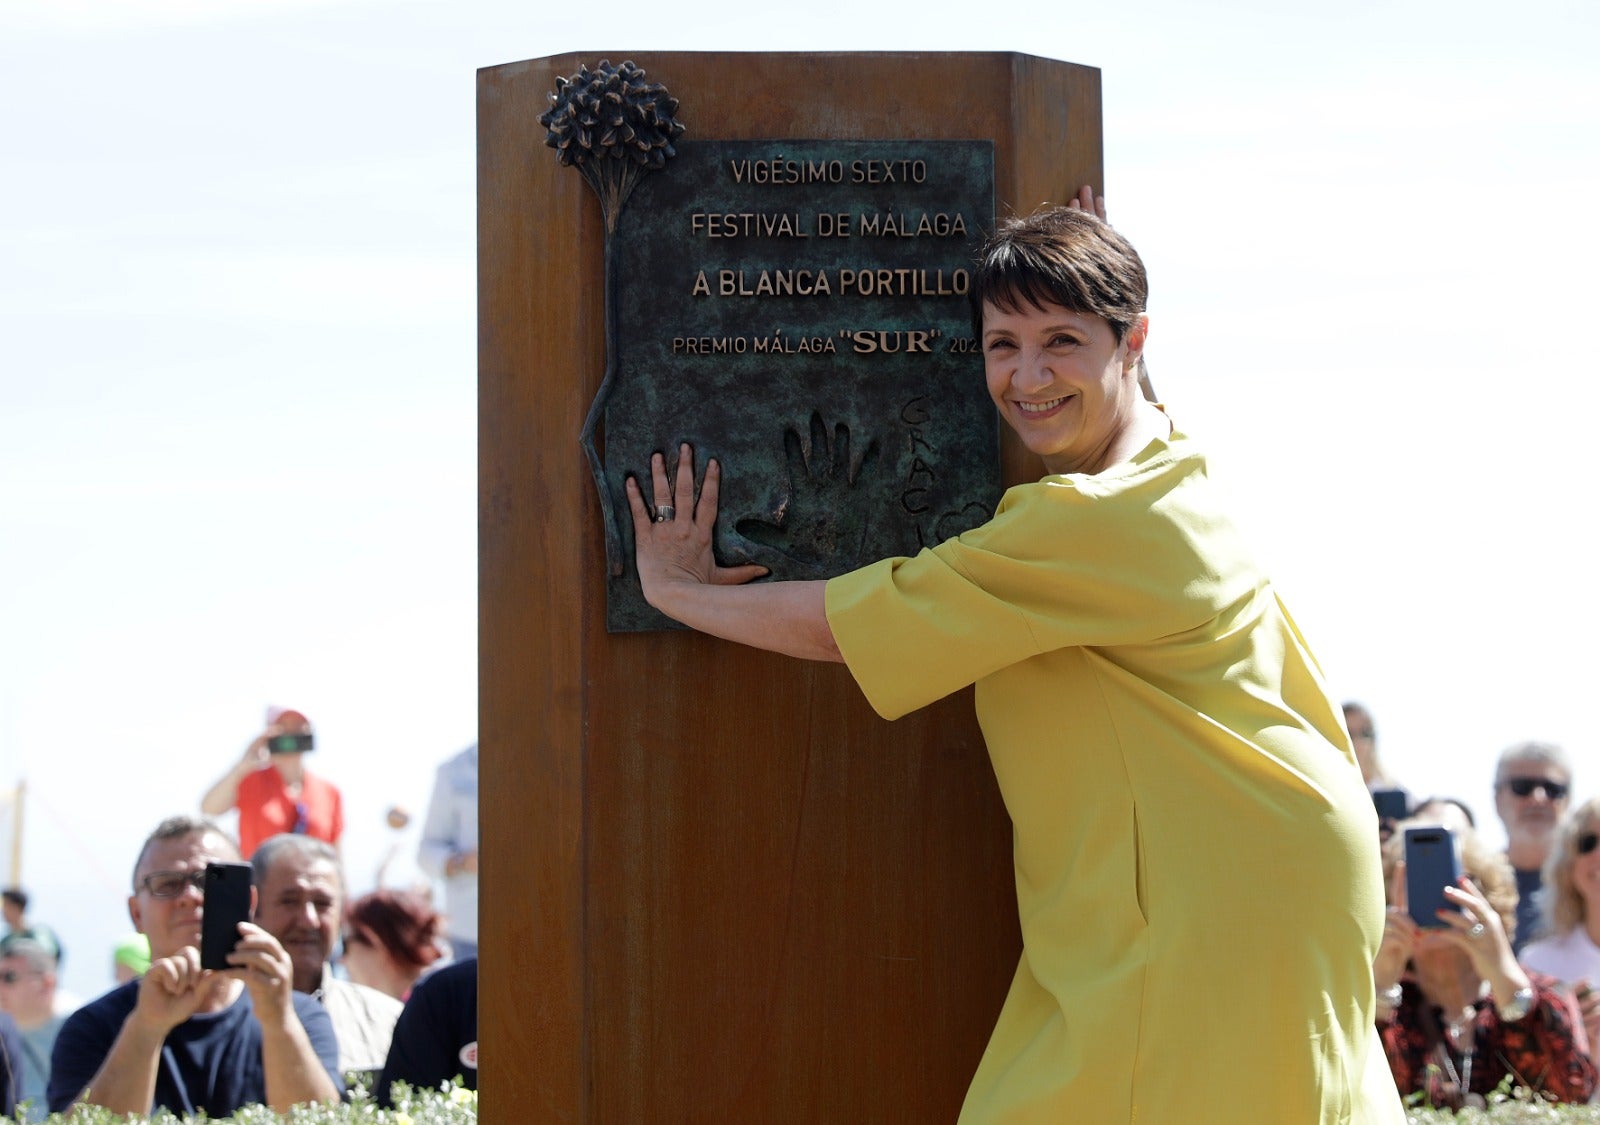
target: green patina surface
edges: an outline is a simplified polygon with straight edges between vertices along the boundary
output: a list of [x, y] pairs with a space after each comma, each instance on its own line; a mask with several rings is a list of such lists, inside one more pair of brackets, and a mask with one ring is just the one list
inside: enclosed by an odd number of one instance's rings
[[966, 283], [977, 244], [994, 223], [992, 142], [782, 140], [679, 142], [677, 158], [638, 186], [618, 222], [615, 249], [617, 376], [604, 415], [605, 474], [629, 566], [608, 588], [608, 627], [615, 632], [672, 626], [643, 602], [632, 566], [631, 522], [622, 482], [630, 471], [648, 480], [649, 455], [686, 441], [723, 464], [722, 512], [715, 542], [721, 562], [760, 562], [779, 579], [828, 577], [885, 556], [907, 554], [987, 520], [1000, 494], [996, 422], [972, 339]]

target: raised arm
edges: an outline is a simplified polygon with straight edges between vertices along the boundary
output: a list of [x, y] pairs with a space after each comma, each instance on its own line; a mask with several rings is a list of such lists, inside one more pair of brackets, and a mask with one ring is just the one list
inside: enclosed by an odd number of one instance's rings
[[711, 547], [717, 512], [721, 466], [709, 460], [699, 497], [695, 495], [693, 451], [686, 443], [680, 447], [675, 474], [670, 484], [662, 454], [652, 455], [651, 475], [654, 515], [647, 509], [636, 478], [627, 479], [627, 494], [633, 517], [637, 567], [646, 600], [659, 611], [699, 631], [751, 646], [801, 658], [836, 662], [843, 661], [826, 618], [824, 581], [782, 582], [744, 585], [768, 572], [763, 566], [749, 565], [727, 568], [717, 564]]
[[[240, 924], [241, 939], [228, 958], [249, 991], [254, 1012], [262, 1031], [262, 1057], [266, 1102], [276, 1113], [287, 1114], [291, 1106], [314, 1101], [339, 1101], [340, 1091], [312, 1041], [311, 1030], [302, 1023], [294, 1003], [293, 963], [274, 936], [252, 923]], [[324, 1049], [334, 1061], [338, 1050], [324, 1012], [316, 1013], [323, 1024]]]
[[[1096, 195], [1090, 185], [1083, 185], [1075, 197], [1067, 202], [1067, 208], [1091, 212], [1103, 221], [1108, 222], [1105, 199], [1104, 195]], [[1141, 391], [1147, 401], [1159, 402], [1150, 379], [1145, 356], [1141, 354], [1138, 359], [1137, 367]]]
[[201, 798], [201, 810], [205, 815], [214, 817], [222, 815], [236, 806], [239, 786], [243, 779], [268, 762], [270, 757], [267, 748], [267, 740], [275, 731], [270, 727], [251, 742], [239, 760]]

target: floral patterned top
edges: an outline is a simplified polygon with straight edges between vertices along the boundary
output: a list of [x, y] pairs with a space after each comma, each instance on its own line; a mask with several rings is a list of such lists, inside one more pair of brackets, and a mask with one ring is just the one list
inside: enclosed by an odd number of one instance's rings
[[1452, 1033], [1438, 1007], [1427, 1001], [1414, 981], [1403, 981], [1401, 1002], [1391, 1017], [1378, 1019], [1382, 1041], [1399, 1090], [1403, 1098], [1422, 1090], [1427, 1104], [1457, 1108], [1463, 1104], [1462, 1081], [1472, 1094], [1488, 1095], [1510, 1074], [1515, 1083], [1562, 1102], [1583, 1103], [1594, 1093], [1599, 1077], [1591, 1058], [1579, 1048], [1572, 1013], [1549, 976], [1530, 972], [1536, 1000], [1526, 1017], [1517, 1021], [1503, 1021], [1488, 996], [1473, 1005], [1471, 1023]]

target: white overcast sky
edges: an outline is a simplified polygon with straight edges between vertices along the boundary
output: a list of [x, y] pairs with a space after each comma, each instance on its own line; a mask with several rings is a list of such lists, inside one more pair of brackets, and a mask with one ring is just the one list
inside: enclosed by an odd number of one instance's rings
[[1139, 246], [1151, 271], [1154, 382], [1183, 428], [1202, 441], [1338, 692], [1371, 702], [1390, 763], [1414, 790], [1459, 793], [1492, 822], [1489, 771], [1498, 749], [1525, 736], [1561, 740], [1578, 757], [1580, 794], [1597, 789], [1591, 455], [1596, 363], [1588, 337], [1596, 299], [1600, 5], [1570, 2], [1167, 2], [765, 6], [292, 0], [3, 0], [0, 4], [0, 783], [29, 782], [24, 878], [68, 944], [67, 983], [82, 995], [102, 990], [136, 843], [160, 815], [189, 808], [245, 746], [269, 702], [304, 709], [319, 726], [315, 766], [345, 789], [351, 822], [346, 849], [355, 890], [366, 889], [388, 836], [381, 810], [425, 803], [433, 766], [476, 735], [475, 69], [570, 51], [619, 60], [637, 50], [1020, 50], [1102, 68], [1111, 219]]

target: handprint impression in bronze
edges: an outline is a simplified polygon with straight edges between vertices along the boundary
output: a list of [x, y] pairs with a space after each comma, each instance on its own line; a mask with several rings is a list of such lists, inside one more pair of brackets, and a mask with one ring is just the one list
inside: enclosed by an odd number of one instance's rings
[[[835, 422], [830, 431], [819, 410], [811, 413], [808, 427], [786, 426], [784, 436], [787, 487], [766, 512], [737, 519], [734, 531], [745, 540], [779, 553], [790, 565], [786, 578], [827, 578], [866, 564], [885, 553], [884, 548], [898, 541], [904, 553], [932, 545], [986, 522], [994, 514], [991, 507], [974, 499], [957, 509], [940, 510], [938, 500], [948, 501], [951, 489], [941, 486], [940, 457], [929, 437], [932, 417], [927, 396], [918, 396], [905, 403], [899, 414], [907, 442], [892, 473], [904, 467], [899, 483], [876, 476], [880, 451], [876, 436], [861, 440], [845, 422]], [[886, 503], [898, 503], [899, 519]], [[885, 520], [901, 529], [889, 532]]]
[[842, 422], [835, 423], [831, 435], [818, 410], [811, 413], [808, 436], [789, 426], [784, 431], [788, 493], [771, 514], [740, 519], [735, 526], [739, 536], [777, 551], [803, 571], [791, 577], [829, 577], [863, 564], [868, 531], [875, 513], [871, 511], [870, 492], [856, 488], [860, 474], [877, 460], [879, 448], [876, 438], [868, 438], [861, 450], [853, 455], [851, 427]]

